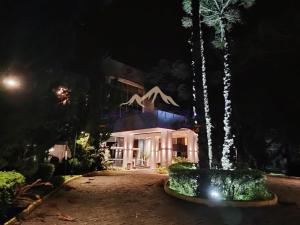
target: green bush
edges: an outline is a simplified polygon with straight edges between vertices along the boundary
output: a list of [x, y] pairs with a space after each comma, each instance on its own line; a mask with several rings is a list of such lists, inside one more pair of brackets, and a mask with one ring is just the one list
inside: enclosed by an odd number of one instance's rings
[[185, 162], [178, 162], [180, 163], [176, 163], [169, 166], [169, 171], [172, 171], [185, 169], [192, 170], [196, 169], [196, 165], [195, 163]]
[[93, 158], [84, 158], [80, 160], [76, 158], [71, 158], [73, 159], [68, 160], [69, 169], [71, 174], [80, 174], [88, 172], [94, 171], [96, 167], [96, 160]]
[[34, 176], [34, 179], [41, 179], [46, 181], [50, 180], [54, 173], [55, 169], [55, 168], [54, 164], [50, 163], [40, 163], [38, 167], [38, 171], [37, 172]]
[[219, 194], [218, 198], [225, 200], [238, 200], [242, 201], [257, 200], [263, 200], [270, 199], [272, 195], [267, 188], [265, 175], [261, 171], [255, 170], [205, 170], [193, 169], [194, 167], [183, 165], [177, 165], [175, 164], [169, 167], [169, 188], [181, 194], [189, 196], [194, 196], [210, 198], [210, 192], [213, 191]]
[[160, 174], [168, 174], [168, 168], [166, 167], [158, 167], [157, 169], [156, 167], [156, 172]]
[[169, 170], [169, 188], [181, 194], [188, 196], [196, 196], [197, 194], [198, 183], [197, 180], [197, 175], [198, 175], [196, 170], [184, 169], [182, 170], [177, 170], [175, 171]]
[[69, 160], [68, 161], [70, 167], [71, 173], [72, 174], [80, 174], [82, 170], [82, 164], [77, 158], [73, 158]]
[[256, 170], [211, 170], [210, 173], [210, 187], [219, 193], [221, 198], [227, 200], [239, 200], [243, 201], [256, 200], [263, 200], [270, 199], [272, 196], [270, 192], [268, 191], [266, 183], [266, 177], [263, 172]]
[[1, 172], [0, 170], [0, 214], [3, 214], [6, 209], [13, 203], [15, 196], [17, 187], [25, 183], [25, 177], [21, 174], [13, 171], [5, 172]]
[[197, 183], [198, 174], [196, 170], [196, 167], [194, 163], [185, 162], [181, 162], [179, 163], [173, 164], [168, 168], [169, 170], [169, 185], [170, 189], [174, 190], [179, 193], [184, 195], [191, 196], [196, 196], [198, 184]]

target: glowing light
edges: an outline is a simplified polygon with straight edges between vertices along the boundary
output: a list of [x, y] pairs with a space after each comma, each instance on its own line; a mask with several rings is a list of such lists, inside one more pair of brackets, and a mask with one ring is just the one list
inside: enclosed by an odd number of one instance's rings
[[20, 80], [14, 77], [8, 77], [4, 78], [2, 82], [4, 86], [5, 87], [9, 89], [16, 89], [20, 87], [21, 85], [21, 84]]
[[70, 103], [70, 96], [71, 90], [65, 87], [61, 86], [59, 86], [55, 91], [55, 95], [56, 95], [58, 99], [60, 104], [65, 105]]
[[211, 190], [213, 191], [209, 191], [211, 192], [209, 193], [211, 198], [216, 200], [220, 200], [221, 198], [221, 197], [220, 193], [214, 190]]

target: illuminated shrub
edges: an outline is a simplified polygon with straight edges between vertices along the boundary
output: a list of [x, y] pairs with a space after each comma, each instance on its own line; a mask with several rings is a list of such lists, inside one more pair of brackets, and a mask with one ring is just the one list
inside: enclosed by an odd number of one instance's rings
[[196, 165], [195, 163], [185, 162], [178, 162], [180, 163], [176, 163], [169, 166], [169, 171], [173, 171], [178, 170], [187, 169], [189, 170], [194, 169], [192, 170], [196, 169]]
[[25, 179], [23, 175], [19, 173], [12, 171], [8, 172], [0, 172], [0, 214], [2, 214], [12, 203], [15, 197], [17, 187], [25, 183]]
[[177, 193], [189, 196], [194, 196], [210, 198], [213, 196], [210, 196], [213, 190], [215, 196], [217, 194], [219, 199], [228, 200], [238, 200], [242, 201], [257, 200], [266, 200], [272, 198], [272, 194], [268, 191], [266, 183], [266, 177], [261, 171], [255, 170], [200, 170], [196, 168], [194, 164], [188, 163], [178, 163], [169, 167], [169, 188], [177, 192]]
[[157, 169], [156, 167], [156, 172], [160, 174], [168, 174], [168, 168], [166, 167], [158, 167]]
[[174, 164], [169, 167], [169, 188], [181, 194], [189, 196], [196, 196], [197, 190], [197, 174], [198, 176], [196, 169], [195, 164], [186, 162], [184, 162], [180, 163]]
[[214, 170], [210, 172], [210, 187], [215, 190], [219, 193], [221, 198], [227, 200], [239, 200], [243, 201], [254, 200], [264, 200], [272, 198], [272, 194], [268, 191], [266, 183], [266, 177], [261, 171], [255, 170]]

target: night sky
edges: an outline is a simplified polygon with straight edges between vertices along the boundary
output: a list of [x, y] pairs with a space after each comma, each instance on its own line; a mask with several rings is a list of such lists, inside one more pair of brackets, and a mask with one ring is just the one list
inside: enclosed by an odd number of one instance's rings
[[2, 1], [1, 8], [1, 23], [2, 33], [0, 41], [1, 53], [1, 60], [8, 63], [22, 62], [28, 65], [37, 64], [65, 64], [77, 59], [84, 64], [84, 60], [95, 60], [104, 50], [107, 55], [139, 68], [148, 68], [154, 65], [161, 58], [166, 58], [171, 60], [182, 59], [188, 59], [189, 54], [186, 42], [188, 32], [183, 29], [180, 21], [182, 14], [180, 1], [167, 0], [163, 1], [137, 1], [133, 0], [127, 1], [67, 1], [31, 0], [29, 1]]
[[[145, 71], [150, 71], [160, 59], [167, 59], [173, 61], [180, 59], [190, 64], [189, 47], [187, 43], [189, 32], [181, 27], [181, 18], [183, 14], [181, 7], [181, 1], [169, 0], [125, 0], [104, 0], [100, 1], [68, 0], [61, 1], [47, 0], [2, 0], [0, 7], [0, 25], [1, 29], [0, 44], [0, 71], [16, 70], [24, 73], [36, 70], [43, 72], [51, 68], [84, 73], [87, 66], [90, 62], [99, 62], [104, 55], [108, 56]], [[243, 13], [243, 24], [235, 26], [231, 34], [232, 66], [234, 77], [234, 99], [236, 103], [243, 106], [240, 110], [247, 110], [253, 106], [257, 107], [265, 113], [267, 118], [274, 118], [271, 123], [279, 119], [286, 123], [285, 117], [293, 118], [300, 123], [298, 116], [300, 112], [299, 96], [297, 79], [299, 74], [300, 26], [299, 1], [295, 0], [278, 1], [268, 0], [257, 0], [256, 5]], [[213, 37], [213, 32], [206, 28], [206, 52], [208, 60], [208, 72], [211, 91], [212, 102], [222, 101], [222, 96], [214, 93], [221, 93], [222, 83], [220, 74], [222, 68], [220, 52], [214, 49], [210, 43]]]
[[[56, 64], [65, 65], [77, 59], [84, 64], [84, 60], [95, 60], [104, 51], [108, 55], [121, 61], [143, 69], [148, 69], [157, 63], [160, 58], [164, 58], [172, 60], [181, 59], [189, 62], [189, 48], [186, 43], [189, 33], [181, 27], [181, 21], [182, 13], [180, 0], [157, 0], [147, 1], [129, 0], [125, 1], [117, 0], [86, 1], [80, 0], [73, 1], [67, 0], [62, 1], [38, 0], [21, 1], [13, 0], [1, 0], [1, 17], [0, 26], [2, 31], [0, 41], [0, 57], [2, 64], [23, 63], [27, 65], [50, 64]], [[258, 0], [255, 6], [243, 14], [244, 23], [242, 27], [237, 26], [234, 31], [235, 40], [237, 41], [253, 31], [259, 32], [259, 22], [265, 18], [269, 18], [274, 23], [283, 15], [297, 11], [299, 4], [297, 0], [287, 0], [283, 5], [280, 1]], [[299, 16], [294, 14], [294, 21], [286, 21], [293, 24]], [[282, 29], [285, 24], [280, 23], [278, 29]], [[288, 25], [285, 32], [290, 34]]]

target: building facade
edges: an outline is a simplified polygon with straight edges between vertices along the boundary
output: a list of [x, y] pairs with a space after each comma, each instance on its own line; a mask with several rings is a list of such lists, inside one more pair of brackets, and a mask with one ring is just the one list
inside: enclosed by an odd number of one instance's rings
[[179, 107], [173, 99], [162, 92], [159, 87], [155, 87], [146, 93], [142, 78], [144, 74], [140, 71], [108, 58], [105, 62], [107, 64], [106, 75], [108, 82], [112, 83], [116, 89], [114, 95], [120, 95], [118, 107], [119, 115], [113, 118], [111, 138], [106, 142], [110, 147], [110, 156], [114, 166], [131, 169], [140, 167], [155, 168], [159, 166], [166, 166], [170, 165], [175, 157], [182, 157], [191, 162], [198, 162], [198, 145], [197, 134], [189, 128], [188, 120], [185, 116], [161, 110], [155, 107], [155, 102], [159, 97], [164, 103], [175, 107]]

